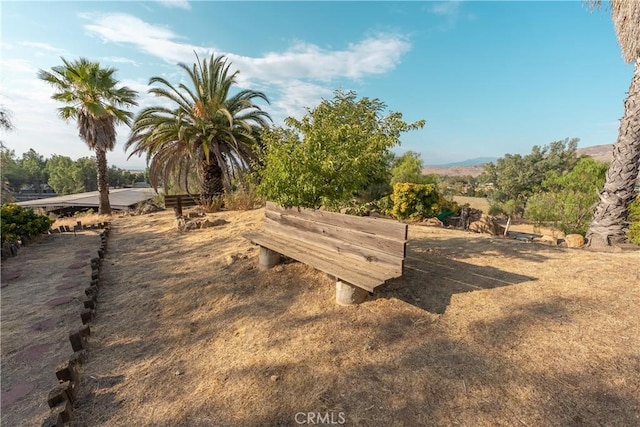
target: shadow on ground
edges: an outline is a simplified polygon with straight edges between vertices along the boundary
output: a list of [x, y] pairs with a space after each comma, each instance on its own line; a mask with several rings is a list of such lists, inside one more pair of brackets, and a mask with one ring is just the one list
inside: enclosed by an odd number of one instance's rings
[[[486, 239], [471, 241], [461, 238], [448, 239], [445, 241], [426, 238], [412, 240], [408, 245], [403, 277], [388, 281], [385, 285], [376, 289], [375, 298], [396, 298], [434, 314], [443, 314], [450, 302], [453, 294], [510, 286], [537, 280], [537, 278], [513, 273], [490, 266], [478, 266], [456, 260], [451, 258], [451, 248], [460, 248], [453, 250], [457, 256], [467, 257], [471, 253], [480, 254], [496, 250], [500, 252], [494, 256], [501, 256], [504, 251], [511, 256], [523, 256], [518, 251], [522, 245], [497, 245]], [[528, 255], [538, 261], [544, 258], [543, 254]]]

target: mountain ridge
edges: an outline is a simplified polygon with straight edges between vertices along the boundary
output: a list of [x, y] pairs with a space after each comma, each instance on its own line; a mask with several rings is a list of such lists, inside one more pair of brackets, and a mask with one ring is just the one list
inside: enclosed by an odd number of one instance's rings
[[[484, 169], [484, 164], [491, 162], [495, 162], [498, 158], [494, 157], [479, 157], [471, 159], [439, 165], [428, 165], [422, 168], [422, 174], [433, 174], [443, 176], [471, 176], [476, 177], [482, 173]], [[586, 155], [598, 160], [606, 162], [610, 162], [612, 158], [612, 150], [613, 144], [603, 144], [580, 148], [576, 150], [578, 156]]]

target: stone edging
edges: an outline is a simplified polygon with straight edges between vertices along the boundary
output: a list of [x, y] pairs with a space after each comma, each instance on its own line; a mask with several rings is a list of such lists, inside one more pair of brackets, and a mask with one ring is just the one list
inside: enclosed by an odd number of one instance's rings
[[48, 392], [47, 403], [50, 408], [50, 414], [42, 425], [61, 427], [70, 423], [73, 417], [73, 405], [77, 398], [77, 388], [79, 380], [78, 366], [82, 365], [87, 359], [87, 342], [90, 335], [90, 323], [94, 317], [100, 285], [100, 272], [102, 261], [107, 249], [107, 242], [111, 227], [109, 222], [87, 225], [83, 225], [79, 222], [73, 229], [67, 226], [54, 230], [49, 233], [74, 232], [81, 229], [103, 229], [100, 235], [101, 243], [97, 252], [97, 256], [91, 259], [91, 283], [85, 290], [85, 296], [80, 314], [82, 326], [69, 332], [69, 339], [73, 352], [69, 358], [58, 365], [55, 374], [59, 383]]

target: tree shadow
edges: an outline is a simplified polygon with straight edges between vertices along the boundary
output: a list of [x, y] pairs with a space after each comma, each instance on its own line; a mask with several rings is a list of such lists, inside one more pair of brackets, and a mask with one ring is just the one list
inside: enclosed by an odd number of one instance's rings
[[498, 256], [508, 259], [519, 259], [539, 263], [546, 261], [551, 255], [567, 252], [567, 248], [496, 236], [481, 236], [471, 233], [453, 230], [451, 236], [443, 237], [434, 237], [422, 234], [416, 238], [410, 238], [407, 244], [407, 251], [410, 256], [419, 257], [423, 254], [449, 256], [459, 259], [474, 257], [481, 255]]
[[[459, 259], [488, 256], [521, 256], [540, 263], [556, 249], [524, 245], [510, 244], [496, 250], [491, 241], [418, 239], [410, 241], [404, 277], [382, 286], [377, 298], [397, 298], [423, 311], [402, 304], [365, 304], [346, 308], [333, 305], [332, 281], [296, 262], [278, 271], [259, 272], [255, 267], [257, 253], [228, 265], [207, 263], [208, 275], [195, 279], [177, 267], [184, 258], [193, 262], [210, 251], [240, 245], [239, 241], [220, 239], [181, 247], [181, 242], [170, 241], [157, 249], [150, 233], [139, 248], [127, 244], [115, 234], [104, 268], [104, 301], [97, 318], [96, 339], [106, 332], [120, 336], [105, 346], [96, 342], [95, 357], [104, 352], [119, 356], [100, 359], [102, 372], [128, 372], [123, 382], [141, 390], [160, 390], [136, 407], [106, 386], [101, 396], [89, 396], [81, 411], [104, 425], [115, 424], [116, 411], [137, 411], [131, 418], [151, 426], [152, 413], [141, 412], [171, 405], [185, 394], [188, 404], [176, 408], [169, 421], [155, 421], [156, 425], [196, 426], [215, 425], [263, 426], [296, 425], [296, 413], [345, 413], [346, 425], [525, 425], [634, 425], [639, 407], [633, 374], [619, 390], [612, 387], [611, 374], [637, 372], [639, 360], [623, 352], [605, 357], [598, 353], [578, 362], [553, 365], [573, 349], [562, 340], [578, 307], [594, 310], [602, 308], [586, 298], [559, 296], [523, 303], [514, 300], [505, 315], [472, 321], [434, 316], [445, 312], [453, 294], [520, 284], [538, 279], [492, 267], [472, 265]], [[130, 277], [126, 269], [142, 261], [160, 271], [166, 284], [151, 283], [143, 276]], [[524, 340], [537, 330], [555, 330], [556, 345], [527, 350]], [[154, 326], [152, 330], [127, 326], [121, 317], [131, 310], [139, 310], [134, 326]], [[175, 263], [167, 263], [158, 250], [181, 250]], [[177, 362], [187, 364], [183, 374], [173, 374]], [[153, 360], [147, 374], [138, 369]], [[179, 354], [180, 347], [190, 348], [192, 353]], [[98, 370], [90, 359], [88, 373]], [[200, 352], [209, 354], [208, 359], [196, 359]], [[106, 410], [89, 411], [92, 404]], [[212, 390], [200, 398], [199, 391]]]
[[[407, 249], [408, 254], [405, 261], [404, 272], [402, 277], [387, 281], [384, 285], [377, 289], [374, 298], [390, 298], [394, 297], [422, 309], [435, 314], [443, 314], [450, 303], [452, 295], [455, 294], [514, 285], [537, 280], [537, 278], [529, 276], [513, 273], [490, 266], [479, 266], [451, 259], [451, 253], [442, 250], [445, 244], [427, 239], [412, 240]], [[491, 243], [482, 240], [470, 242], [466, 239], [446, 239], [446, 248], [462, 248], [455, 251], [457, 256], [462, 253], [464, 257], [468, 257], [472, 253], [487, 253]]]

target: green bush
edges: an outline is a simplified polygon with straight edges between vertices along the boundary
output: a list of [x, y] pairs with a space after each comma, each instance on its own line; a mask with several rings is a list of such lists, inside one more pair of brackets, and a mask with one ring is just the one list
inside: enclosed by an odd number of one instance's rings
[[247, 183], [239, 185], [234, 189], [224, 194], [224, 205], [227, 210], [239, 211], [243, 211], [255, 209], [262, 207], [264, 203], [262, 199], [258, 194], [257, 187], [255, 184]]
[[525, 217], [538, 223], [552, 223], [566, 234], [580, 234], [584, 235], [593, 216], [594, 207], [598, 200], [598, 191], [604, 184], [607, 164], [593, 159], [585, 157], [580, 159], [576, 165], [570, 172], [561, 175], [554, 172], [549, 173], [542, 184], [544, 191], [536, 193], [530, 197], [527, 203]]
[[456, 202], [449, 201], [440, 195], [435, 184], [398, 183], [394, 185], [391, 197], [393, 204], [390, 214], [399, 219], [404, 219], [408, 218], [413, 219], [419, 218], [442, 217], [459, 212], [459, 207]]
[[323, 101], [299, 120], [291, 117], [285, 119], [285, 127], [277, 127], [263, 132], [262, 139], [264, 146], [260, 154], [263, 164], [259, 172], [260, 196], [285, 206], [294, 206], [316, 208], [323, 206], [335, 210], [346, 205], [360, 192], [388, 182], [388, 161], [391, 148], [399, 144], [402, 133], [424, 127], [424, 120], [406, 124], [399, 112], [385, 113], [386, 105], [379, 100], [366, 98], [357, 99], [355, 92], [336, 91], [333, 99]]
[[640, 245], [640, 195], [638, 195], [634, 201], [630, 204], [629, 209], [629, 215], [628, 219], [630, 223], [628, 232], [627, 236], [631, 242]]
[[54, 221], [46, 216], [37, 214], [31, 209], [26, 209], [14, 204], [4, 204], [1, 208], [0, 222], [1, 238], [2, 244], [6, 241], [13, 241], [25, 238], [32, 239], [45, 232], [50, 228]]

